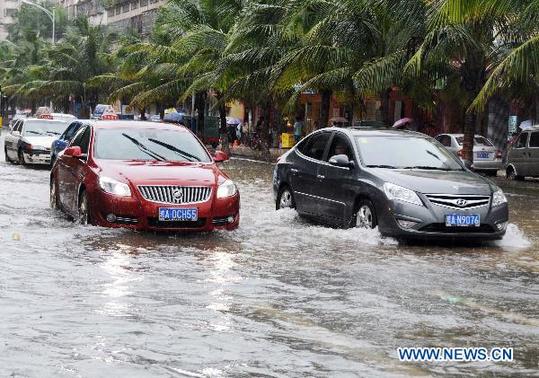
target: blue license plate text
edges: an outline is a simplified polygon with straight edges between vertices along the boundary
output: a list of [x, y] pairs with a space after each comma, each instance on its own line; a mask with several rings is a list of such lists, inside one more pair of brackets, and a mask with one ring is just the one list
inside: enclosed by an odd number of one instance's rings
[[159, 221], [198, 221], [198, 209], [194, 208], [159, 208]]
[[445, 223], [446, 227], [480, 227], [480, 215], [476, 214], [447, 214], [445, 217]]

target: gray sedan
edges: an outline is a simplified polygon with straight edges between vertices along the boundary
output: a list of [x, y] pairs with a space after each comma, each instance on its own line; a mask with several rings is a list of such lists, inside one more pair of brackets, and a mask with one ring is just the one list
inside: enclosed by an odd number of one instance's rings
[[466, 169], [462, 162], [435, 140], [422, 134], [404, 131], [326, 128], [312, 133], [279, 159], [274, 171], [273, 186], [277, 209], [294, 208], [303, 216], [321, 222], [342, 227], [378, 228], [383, 235], [408, 238], [499, 239], [505, 234], [508, 220], [508, 207], [505, 195], [493, 182]]

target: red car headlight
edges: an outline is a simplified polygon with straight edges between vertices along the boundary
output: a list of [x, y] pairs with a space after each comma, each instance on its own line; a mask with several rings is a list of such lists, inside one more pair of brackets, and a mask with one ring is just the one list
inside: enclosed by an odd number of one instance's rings
[[102, 190], [108, 193], [123, 197], [131, 197], [131, 191], [129, 185], [123, 183], [111, 178], [101, 176], [99, 179], [99, 185]]
[[235, 184], [232, 180], [228, 179], [218, 186], [217, 193], [217, 198], [225, 198], [233, 196], [237, 193], [237, 188]]

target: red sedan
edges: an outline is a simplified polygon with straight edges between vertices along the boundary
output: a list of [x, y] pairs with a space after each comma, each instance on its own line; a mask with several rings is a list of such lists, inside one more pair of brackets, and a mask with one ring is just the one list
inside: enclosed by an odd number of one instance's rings
[[235, 184], [216, 164], [229, 158], [219, 150], [213, 158], [202, 144], [187, 128], [147, 122], [119, 121], [87, 121], [74, 138], [69, 146], [58, 158], [52, 169], [50, 179], [50, 195], [51, 207], [60, 209], [84, 224], [92, 224], [109, 227], [126, 227], [139, 230], [188, 231], [210, 231], [214, 229], [234, 230], [239, 226], [240, 195]]

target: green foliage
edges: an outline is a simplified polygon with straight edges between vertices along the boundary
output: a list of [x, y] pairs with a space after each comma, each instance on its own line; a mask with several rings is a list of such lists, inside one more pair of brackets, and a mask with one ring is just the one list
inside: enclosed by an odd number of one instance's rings
[[67, 24], [64, 13], [58, 10], [57, 46], [50, 46], [50, 19], [36, 8], [22, 6], [17, 23], [10, 30], [10, 42], [0, 44], [0, 82], [8, 95], [26, 102], [44, 97], [55, 99], [71, 95], [83, 96], [91, 102], [99, 98], [122, 99], [141, 109], [155, 103], [170, 106], [197, 93], [212, 93], [218, 100], [215, 106], [222, 106], [225, 101], [240, 100], [250, 105], [266, 106], [272, 104], [284, 110], [293, 110], [299, 95], [307, 89], [334, 94], [348, 102], [361, 104], [365, 96], [376, 95], [384, 97], [390, 87], [397, 86], [420, 106], [434, 110], [438, 102], [449, 102], [466, 112], [481, 112], [493, 95], [530, 100], [537, 98], [539, 59], [539, 26], [537, 19], [539, 0], [216, 0], [173, 0], [161, 8], [152, 33], [146, 40], [129, 33], [117, 40], [102, 27], [93, 27], [81, 18]]

